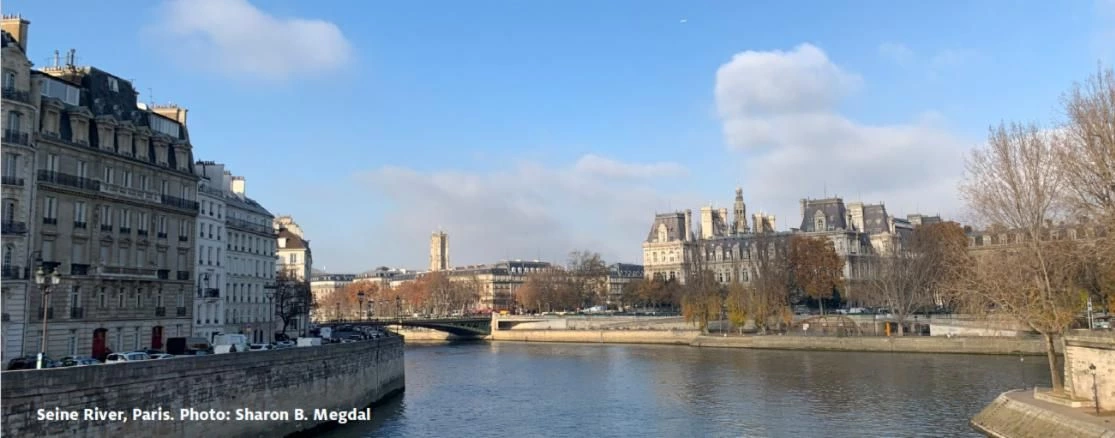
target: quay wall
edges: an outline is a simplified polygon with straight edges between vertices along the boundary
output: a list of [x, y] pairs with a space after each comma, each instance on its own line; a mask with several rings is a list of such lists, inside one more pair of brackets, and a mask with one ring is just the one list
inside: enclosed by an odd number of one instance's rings
[[[1, 436], [76, 436], [93, 437], [146, 436], [190, 437], [242, 437], [281, 436], [313, 428], [326, 422], [313, 420], [314, 409], [345, 410], [362, 409], [405, 389], [403, 339], [397, 336], [371, 341], [287, 349], [43, 370], [1, 372], [3, 416]], [[184, 421], [179, 418], [180, 409], [227, 411], [234, 419], [236, 409], [245, 408], [257, 411], [284, 411], [290, 414], [290, 421]], [[55, 408], [82, 413], [86, 409], [98, 408], [103, 411], [126, 411], [129, 421], [39, 421], [36, 410]], [[168, 421], [136, 421], [131, 419], [132, 410], [136, 409], [168, 411], [173, 418]], [[295, 409], [302, 409], [309, 420], [294, 420]]]
[[1115, 411], [1115, 332], [1107, 332], [1080, 330], [1075, 330], [1064, 336], [1065, 356], [1064, 379], [1066, 389], [1075, 399], [1098, 401], [1100, 408], [1106, 411]]
[[[797, 350], [884, 352], [983, 354], [1005, 355], [1009, 354], [1044, 355], [1045, 349], [1042, 339], [1034, 337], [930, 337], [923, 336], [885, 337], [864, 336], [857, 337], [806, 336], [769, 336], [699, 336], [690, 344], [697, 347]], [[1059, 347], [1060, 343], [1054, 343]]]
[[488, 339], [496, 341], [543, 342], [591, 343], [642, 344], [661, 344], [688, 345], [701, 333], [697, 330], [502, 330], [493, 332]]
[[1061, 437], [1092, 438], [1115, 438], [1115, 429], [1098, 417], [1087, 417], [1085, 413], [1074, 412], [1061, 406], [1036, 400], [1025, 390], [1018, 390], [1001, 394], [970, 421], [972, 427], [987, 436], [995, 438], [1038, 438]]

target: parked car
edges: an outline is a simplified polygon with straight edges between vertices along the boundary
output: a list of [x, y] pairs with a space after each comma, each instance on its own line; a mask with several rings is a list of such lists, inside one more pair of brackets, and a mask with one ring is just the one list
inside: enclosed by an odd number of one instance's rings
[[151, 353], [150, 358], [154, 360], [159, 359], [170, 359], [176, 357], [176, 356], [170, 354], [164, 353], [155, 353], [157, 354], [152, 354]]
[[275, 343], [274, 348], [279, 349], [293, 348], [297, 345], [294, 341], [288, 340], [280, 340]]
[[[37, 369], [37, 356], [33, 355], [31, 356], [26, 356], [17, 358], [10, 360], [8, 365], [7, 370], [14, 370]], [[43, 364], [43, 368], [54, 368], [60, 365], [60, 363], [44, 355]]]
[[106, 364], [150, 360], [151, 358], [146, 352], [131, 352], [129, 353], [113, 353], [108, 355], [105, 362]]
[[268, 344], [258, 343], [254, 343], [249, 345], [249, 351], [265, 351], [273, 349], [272, 345]]
[[101, 364], [101, 362], [91, 357], [79, 356], [66, 356], [60, 360], [60, 367], [84, 366], [97, 365]]

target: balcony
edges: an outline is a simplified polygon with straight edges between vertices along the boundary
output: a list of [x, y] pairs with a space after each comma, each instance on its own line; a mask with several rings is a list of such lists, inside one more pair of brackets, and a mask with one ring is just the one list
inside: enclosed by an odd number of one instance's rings
[[88, 190], [99, 191], [101, 183], [95, 180], [50, 170], [42, 169], [38, 171], [38, 181]]
[[7, 313], [3, 313], [2, 316], [2, 318], [0, 318], [0, 321], [5, 322], [9, 322], [10, 320], [11, 319], [9, 314]]
[[19, 235], [27, 233], [27, 226], [25, 222], [5, 221], [0, 224], [0, 232], [4, 235]]
[[44, 217], [43, 220], [43, 224], [52, 225], [57, 225], [57, 218]]
[[207, 288], [203, 290], [203, 298], [220, 298], [220, 292], [219, 288]]
[[120, 227], [119, 229], [119, 233], [122, 234], [130, 234], [131, 230], [131, 228], [129, 227]]
[[86, 264], [70, 263], [70, 275], [80, 276], [84, 276], [88, 275], [90, 265]]
[[157, 271], [157, 278], [161, 280], [168, 280], [169, 278], [169, 274], [170, 270], [164, 269], [160, 269], [158, 270]]
[[2, 89], [2, 96], [4, 100], [12, 100], [30, 104], [31, 102], [31, 93], [28, 91], [24, 91], [18, 90], [13, 87], [6, 87]]
[[188, 236], [180, 236], [182, 235], [178, 236], [178, 241], [181, 242], [187, 242], [188, 240]]
[[182, 317], [180, 316], [186, 316], [186, 307], [177, 307], [176, 310], [176, 316]]
[[3, 143], [14, 144], [28, 146], [30, 145], [30, 137], [28, 133], [23, 133], [8, 129], [3, 130], [3, 135], [2, 139]]
[[76, 221], [73, 223], [74, 229], [87, 229], [87, 222], [80, 221]]
[[0, 276], [3, 279], [27, 279], [29, 276], [29, 268], [22, 267], [16, 266], [4, 265], [0, 271]]
[[100, 230], [103, 232], [111, 232], [113, 228], [114, 227], [110, 224], [104, 224], [100, 225]]
[[141, 230], [137, 230], [137, 235], [140, 236], [148, 236], [148, 230], [140, 229]]
[[20, 186], [24, 186], [24, 180], [25, 179], [7, 175], [3, 175], [2, 178], [2, 184], [5, 185]]
[[164, 205], [187, 210], [194, 212], [198, 212], [198, 202], [176, 197], [165, 195], [161, 195], [161, 203]]
[[165, 232], [158, 232], [157, 234], [157, 238], [162, 239], [166, 239], [167, 237], [167, 233]]
[[121, 185], [105, 183], [100, 183], [100, 190], [102, 193], [143, 201], [157, 203], [161, 203], [162, 195], [144, 190], [126, 187]]
[[[50, 307], [46, 309], [46, 318], [49, 319], [54, 319], [53, 311], [53, 307]], [[44, 310], [42, 307], [38, 307], [37, 318], [40, 320], [44, 320], [43, 316]]]
[[101, 266], [98, 271], [98, 275], [109, 277], [137, 277], [151, 279], [157, 279], [157, 272], [155, 269], [107, 266]]
[[274, 232], [272, 227], [236, 218], [225, 218], [226, 225], [230, 227], [253, 232], [265, 234], [270, 234]]
[[164, 307], [156, 307], [155, 310], [155, 316], [159, 317], [163, 317], [166, 316], [166, 308]]
[[180, 281], [189, 281], [191, 278], [191, 271], [177, 271], [177, 275], [176, 279]]
[[70, 319], [82, 319], [84, 316], [83, 308], [81, 307], [72, 307], [70, 310]]

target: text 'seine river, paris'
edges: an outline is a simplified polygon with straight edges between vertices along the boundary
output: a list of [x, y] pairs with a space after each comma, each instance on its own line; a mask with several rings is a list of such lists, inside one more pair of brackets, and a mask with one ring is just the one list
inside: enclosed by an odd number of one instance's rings
[[479, 343], [406, 348], [406, 393], [375, 409], [375, 421], [348, 425], [328, 432], [328, 437], [620, 437], [639, 436], [694, 437], [940, 437], [981, 436], [968, 426], [968, 420], [1000, 393], [1013, 388], [1050, 384], [1042, 357], [994, 356], [703, 349], [681, 346], [651, 346], [572, 344]]

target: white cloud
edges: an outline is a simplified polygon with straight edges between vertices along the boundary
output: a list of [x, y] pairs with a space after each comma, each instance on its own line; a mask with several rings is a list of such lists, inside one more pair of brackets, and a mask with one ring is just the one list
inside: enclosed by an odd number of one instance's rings
[[599, 252], [609, 261], [641, 262], [641, 243], [646, 237], [655, 211], [693, 204], [697, 197], [663, 194], [644, 178], [675, 175], [685, 169], [675, 163], [632, 164], [586, 155], [572, 165], [556, 167], [525, 161], [512, 164], [508, 168], [488, 173], [444, 171], [420, 171], [407, 168], [387, 166], [358, 175], [356, 180], [374, 196], [387, 198], [392, 208], [381, 225], [376, 227], [377, 252], [385, 259], [365, 264], [401, 264], [418, 268], [426, 266], [428, 240], [431, 232], [441, 227], [449, 234], [451, 263], [455, 265], [487, 263], [505, 259], [540, 259], [563, 262], [571, 250], [587, 249]]
[[622, 179], [639, 178], [672, 177], [684, 176], [688, 174], [687, 168], [676, 163], [665, 162], [653, 163], [625, 163], [592, 154], [587, 154], [576, 163], [575, 168], [578, 172], [588, 175]]
[[979, 52], [969, 49], [942, 49], [928, 55], [920, 54], [902, 43], [887, 42], [879, 45], [878, 50], [879, 55], [904, 68], [914, 68], [924, 70], [930, 77], [934, 77], [946, 70], [958, 68], [979, 59]]
[[263, 11], [244, 0], [169, 0], [161, 10], [158, 22], [147, 31], [164, 42], [180, 61], [226, 73], [243, 74], [272, 79], [284, 79], [292, 76], [318, 73], [335, 70], [347, 64], [352, 56], [352, 46], [336, 25], [328, 21], [275, 16]]
[[742, 52], [720, 67], [717, 76], [716, 97], [726, 142], [730, 148], [745, 151], [744, 178], [749, 211], [761, 207], [778, 213], [780, 228], [796, 227], [801, 220], [794, 199], [839, 194], [848, 202], [861, 199], [866, 202], [885, 201], [891, 214], [913, 213], [915, 209], [949, 214], [958, 211], [959, 205], [955, 184], [962, 170], [963, 153], [969, 149], [966, 143], [950, 134], [935, 114], [926, 113], [906, 123], [876, 125], [860, 123], [839, 113], [838, 105], [858, 76], [847, 72], [829, 60], [823, 51], [810, 45], [803, 45], [790, 52]]

